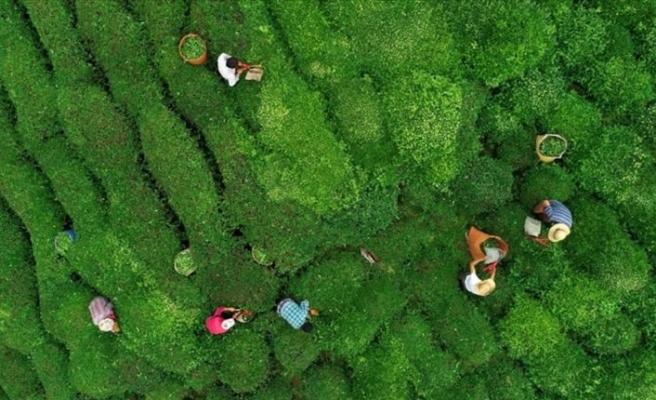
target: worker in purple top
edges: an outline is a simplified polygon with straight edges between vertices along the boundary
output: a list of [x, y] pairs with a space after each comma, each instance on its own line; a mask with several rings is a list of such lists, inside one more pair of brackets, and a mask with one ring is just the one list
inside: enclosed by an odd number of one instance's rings
[[548, 237], [551, 242], [558, 242], [564, 239], [569, 235], [573, 222], [572, 215], [569, 209], [562, 203], [556, 200], [550, 199], [552, 200], [544, 200], [534, 207], [533, 212], [536, 214], [545, 222], [553, 224], [549, 230]]

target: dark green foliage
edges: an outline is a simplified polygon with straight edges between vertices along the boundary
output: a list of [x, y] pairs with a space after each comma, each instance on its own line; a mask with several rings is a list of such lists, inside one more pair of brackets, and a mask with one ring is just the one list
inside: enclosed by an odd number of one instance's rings
[[321, 366], [310, 369], [301, 383], [301, 391], [305, 399], [327, 400], [336, 399], [350, 400], [350, 386], [346, 375], [339, 367], [333, 366]]
[[492, 212], [502, 206], [511, 199], [512, 195], [511, 191], [513, 182], [512, 170], [510, 166], [504, 163], [494, 159], [486, 157], [480, 157], [465, 166], [457, 177], [453, 185], [453, 192], [454, 196], [457, 200], [457, 207], [464, 215], [471, 215]]
[[[268, 349], [263, 337], [249, 328], [238, 327], [225, 338], [216, 338], [214, 346], [220, 346], [216, 359], [218, 366], [216, 371], [220, 380], [234, 391], [238, 393], [251, 392], [257, 389], [265, 380], [270, 372], [271, 365]], [[255, 320], [252, 324], [259, 322]]]
[[44, 399], [44, 391], [35, 372], [32, 364], [29, 359], [18, 352], [0, 345], [0, 386], [10, 400], [16, 400], [22, 399], [31, 400]]
[[566, 203], [574, 191], [574, 187], [573, 177], [563, 168], [556, 164], [543, 164], [530, 170], [523, 178], [520, 186], [519, 197], [522, 203], [527, 209], [531, 209], [540, 202], [546, 199], [555, 199]]

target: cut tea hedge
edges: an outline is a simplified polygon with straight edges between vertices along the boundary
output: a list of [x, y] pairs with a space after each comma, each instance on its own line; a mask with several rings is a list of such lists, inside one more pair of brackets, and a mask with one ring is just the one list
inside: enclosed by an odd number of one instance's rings
[[[414, 1], [152, 0], [8, 0], [0, 2], [0, 236], [0, 399], [250, 400], [609, 399], [651, 398], [655, 389], [656, 341], [654, 268], [656, 261], [656, 152], [655, 129], [656, 7], [653, 2], [494, 0], [418, 0]], [[501, 236], [511, 248], [496, 270], [496, 291], [484, 298], [465, 292], [459, 281], [470, 259], [464, 236], [470, 225]], [[544, 199], [560, 199], [573, 212], [573, 227], [566, 240], [545, 247], [524, 237], [524, 218]], [[261, 82], [242, 79], [232, 88], [218, 74], [216, 60], [222, 52], [265, 69]], [[317, 310], [311, 335], [295, 330], [275, 312], [275, 303], [288, 296]], [[253, 310], [255, 318], [215, 337], [206, 330], [205, 320], [221, 305]], [[121, 332], [105, 334], [92, 324], [87, 305], [97, 295], [112, 301]], [[208, 62], [200, 67], [184, 63], [177, 50], [181, 37], [196, 32], [207, 44]], [[560, 134], [569, 143], [562, 159], [540, 163], [535, 150], [537, 135]], [[174, 271], [174, 257], [189, 248], [195, 271], [186, 277]], [[77, 236], [64, 254], [56, 254], [54, 238], [70, 228]], [[364, 249], [376, 256], [373, 264], [361, 255]]]

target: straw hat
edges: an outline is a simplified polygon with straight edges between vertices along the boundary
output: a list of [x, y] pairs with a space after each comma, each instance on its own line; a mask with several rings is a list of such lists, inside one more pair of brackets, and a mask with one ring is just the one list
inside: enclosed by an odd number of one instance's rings
[[562, 223], [559, 223], [552, 226], [549, 230], [548, 235], [548, 239], [552, 242], [557, 242], [561, 241], [567, 237], [570, 233], [570, 228], [566, 225]]
[[496, 287], [496, 286], [495, 282], [491, 279], [486, 279], [486, 280], [479, 282], [476, 286], [477, 294], [481, 296], [486, 296], [492, 292]]
[[109, 318], [106, 318], [100, 321], [99, 321], [97, 325], [101, 332], [109, 332], [113, 331], [115, 323], [113, 319]]

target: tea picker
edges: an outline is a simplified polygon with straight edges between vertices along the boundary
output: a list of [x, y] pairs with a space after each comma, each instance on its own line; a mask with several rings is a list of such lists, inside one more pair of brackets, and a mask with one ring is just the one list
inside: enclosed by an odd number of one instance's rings
[[[464, 277], [463, 284], [466, 290], [474, 294], [481, 296], [488, 296], [496, 287], [495, 280], [496, 272], [496, 268], [500, 260], [503, 259], [508, 252], [508, 245], [499, 237], [494, 235], [490, 235], [472, 226], [465, 235], [472, 259], [469, 264], [469, 274]], [[483, 261], [485, 265], [484, 271], [490, 273], [490, 278], [482, 280], [478, 277], [476, 270], [476, 265]]]
[[245, 80], [251, 80], [260, 81], [263, 75], [263, 69], [261, 65], [250, 65], [240, 61], [236, 58], [226, 53], [221, 53], [217, 60], [217, 66], [219, 74], [227, 81], [230, 87], [235, 86], [241, 76], [245, 71]]
[[553, 200], [545, 200], [541, 202], [534, 207], [533, 211], [542, 221], [551, 225], [548, 231], [547, 238], [540, 238], [542, 224], [537, 220], [527, 216], [525, 223], [525, 231], [528, 237], [537, 242], [548, 247], [549, 242], [558, 242], [564, 240], [570, 233], [573, 222], [571, 211], [565, 205], [559, 201]]
[[290, 298], [285, 298], [278, 303], [276, 309], [277, 313], [291, 325], [295, 329], [300, 329], [306, 333], [311, 333], [313, 329], [313, 325], [309, 320], [311, 316], [319, 316], [319, 311], [309, 308], [309, 301], [307, 300], [302, 301], [300, 305]]
[[96, 296], [91, 302], [88, 307], [90, 312], [93, 324], [98, 327], [99, 330], [103, 332], [109, 332], [118, 333], [120, 330], [118, 323], [116, 321], [116, 315], [113, 310], [113, 305], [105, 298], [101, 296]]
[[216, 309], [212, 316], [208, 317], [206, 320], [206, 327], [211, 334], [215, 335], [224, 334], [234, 327], [236, 321], [237, 322], [244, 323], [249, 322], [252, 317], [252, 311], [248, 310], [243, 310], [231, 307], [220, 306]]

